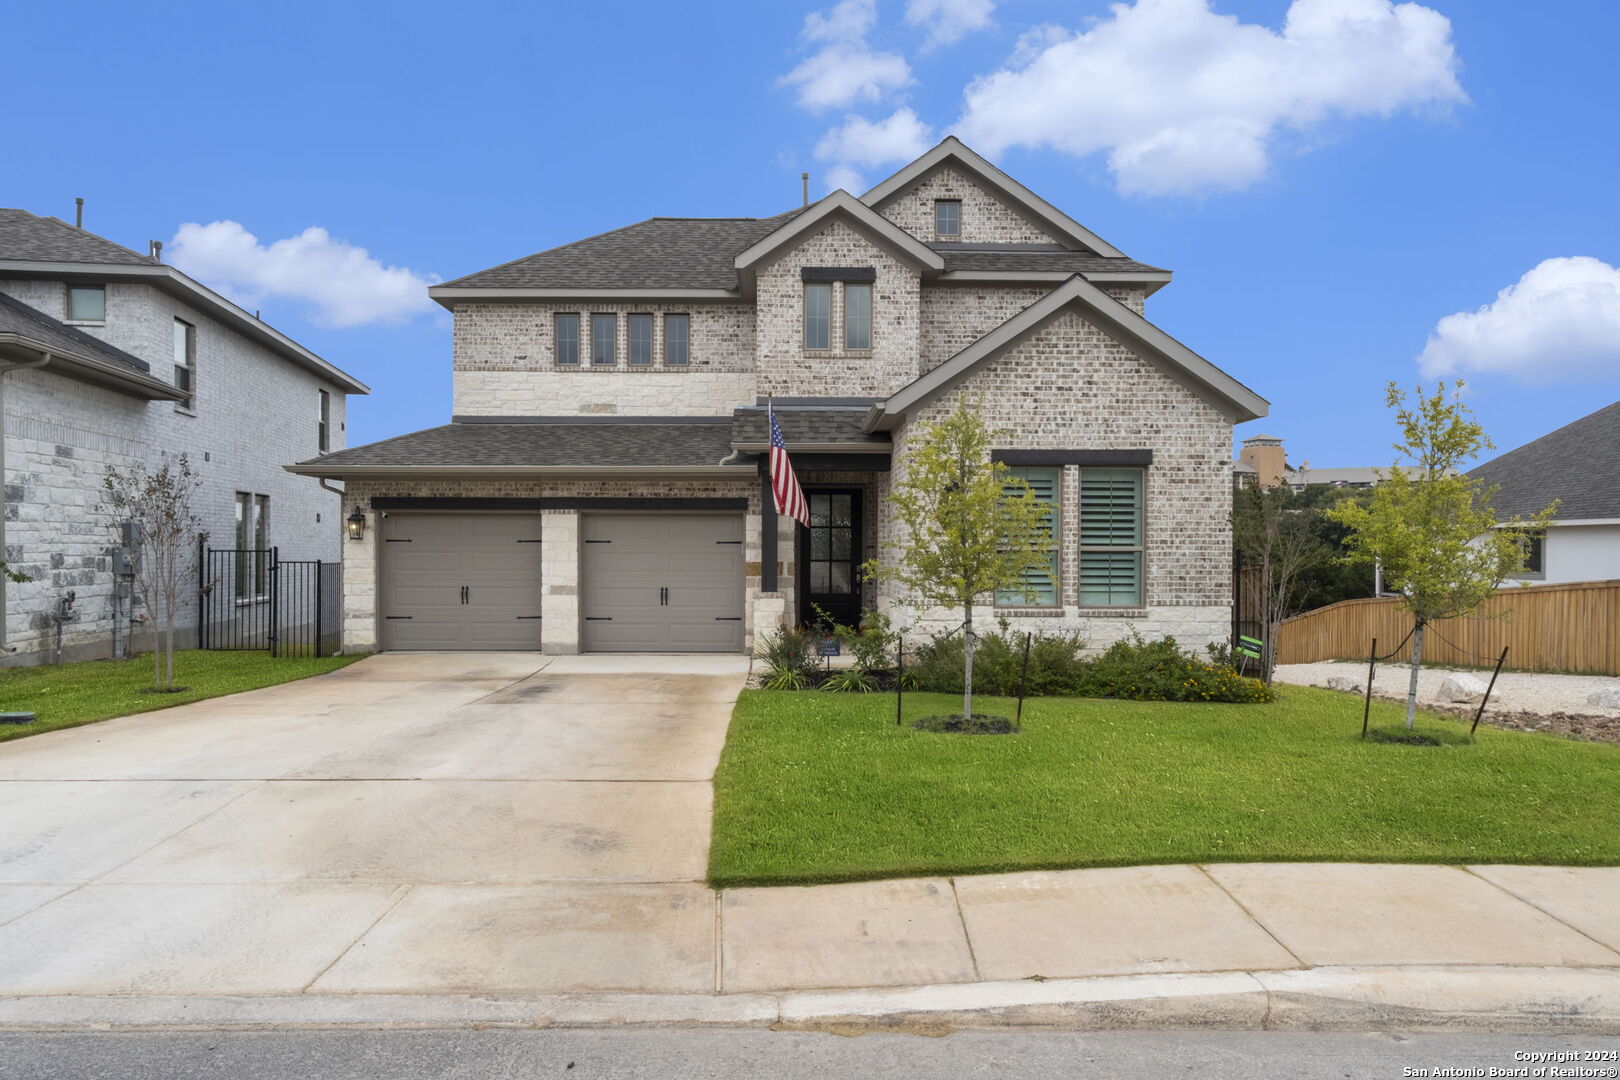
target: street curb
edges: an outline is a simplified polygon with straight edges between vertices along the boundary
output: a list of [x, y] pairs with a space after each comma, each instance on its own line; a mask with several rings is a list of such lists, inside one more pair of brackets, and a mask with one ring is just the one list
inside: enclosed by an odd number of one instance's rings
[[602, 994], [477, 995], [460, 994], [197, 996], [45, 996], [0, 998], [0, 1031], [187, 1029], [450, 1029], [657, 1026], [767, 1027], [852, 1033], [884, 1030], [936, 1034], [969, 1029], [1125, 1030], [1130, 1029], [1309, 1030], [1414, 1030], [1511, 1033], [1620, 1033], [1620, 969], [1477, 967], [1345, 967], [1284, 971], [1141, 975], [883, 988], [718, 995]]

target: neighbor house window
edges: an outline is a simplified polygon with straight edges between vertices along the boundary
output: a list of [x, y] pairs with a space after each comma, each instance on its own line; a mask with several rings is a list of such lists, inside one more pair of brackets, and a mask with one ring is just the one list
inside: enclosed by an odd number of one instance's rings
[[651, 365], [653, 361], [653, 333], [654, 319], [651, 314], [630, 314], [628, 318], [628, 330], [629, 364], [634, 365]]
[[689, 316], [685, 314], [669, 314], [664, 317], [664, 362], [668, 365], [685, 365], [689, 363]]
[[1140, 606], [1143, 601], [1142, 571], [1143, 553], [1143, 472], [1139, 469], [1113, 468], [1087, 468], [1081, 470], [1080, 503], [1079, 604], [1083, 606]]
[[934, 201], [935, 230], [937, 237], [954, 239], [960, 235], [961, 201], [954, 199], [940, 199]]
[[327, 453], [330, 448], [330, 396], [327, 390], [318, 390], [318, 453]]
[[823, 350], [830, 348], [830, 334], [832, 289], [830, 284], [814, 283], [804, 285], [804, 348], [815, 350]]
[[[1048, 552], [1046, 564], [1025, 570], [1022, 586], [997, 591], [995, 599], [999, 606], [1055, 606], [1059, 605], [1060, 500], [1061, 468], [1056, 466], [1014, 467], [1007, 470], [1006, 477], [1011, 481], [1023, 481], [1036, 500], [1049, 508], [1044, 528]], [[1008, 483], [1004, 489], [1010, 495], [1016, 494], [1020, 487], [1015, 483]]]
[[580, 316], [576, 313], [560, 313], [555, 316], [556, 364], [577, 365], [580, 359]]
[[1540, 578], [1545, 576], [1545, 535], [1532, 533], [1524, 537], [1526, 544], [1524, 565], [1517, 576], [1523, 578]]
[[195, 386], [196, 334], [195, 327], [177, 318], [173, 324], [173, 348], [174, 384], [186, 397], [179, 403], [182, 408], [192, 409], [195, 405]]
[[68, 290], [67, 316], [68, 320], [93, 321], [105, 321], [105, 287], [100, 285], [70, 286]]
[[237, 491], [235, 498], [235, 556], [234, 595], [239, 600], [251, 600], [268, 595], [269, 551], [268, 518], [269, 495]]
[[616, 365], [616, 342], [617, 316], [613, 314], [592, 314], [591, 319], [591, 356], [593, 365]]
[[865, 350], [871, 348], [872, 299], [872, 286], [868, 284], [846, 284], [844, 292], [844, 322], [845, 348], [851, 350]]

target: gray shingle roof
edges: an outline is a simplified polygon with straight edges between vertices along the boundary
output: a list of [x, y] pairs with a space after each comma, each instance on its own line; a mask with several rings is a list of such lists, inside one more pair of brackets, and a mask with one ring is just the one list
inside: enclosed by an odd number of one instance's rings
[[[672, 418], [666, 423], [636, 423], [550, 419], [517, 423], [453, 423], [331, 453], [300, 465], [339, 466], [715, 466], [732, 454], [730, 418]], [[740, 472], [753, 469], [752, 460], [736, 462]]]
[[0, 207], [0, 260], [91, 263], [117, 265], [158, 265], [158, 261], [52, 217], [41, 217], [21, 209]]
[[145, 374], [150, 373], [149, 365], [135, 356], [108, 344], [79, 329], [67, 325], [4, 293], [0, 293], [0, 332], [12, 332], [66, 352], [100, 360]]
[[1561, 520], [1620, 518], [1620, 402], [1616, 402], [1471, 470], [1470, 475], [1500, 487], [1491, 504], [1501, 518], [1534, 514], [1555, 498], [1561, 500], [1556, 515]]
[[798, 214], [797, 210], [771, 218], [656, 218], [534, 254], [445, 283], [448, 287], [491, 288], [737, 288], [738, 280], [733, 261], [738, 254]]
[[[867, 433], [861, 427], [870, 407], [848, 408], [818, 408], [780, 407], [774, 410], [790, 453], [799, 445], [876, 443], [887, 446], [889, 439], [886, 434]], [[765, 407], [735, 409], [731, 441], [740, 446], [760, 446], [769, 444], [769, 429]]]
[[963, 249], [940, 245], [931, 245], [945, 257], [945, 270], [988, 271], [1026, 271], [1099, 273], [1116, 272], [1165, 272], [1160, 268], [1126, 258], [1108, 258], [1085, 251], [1069, 251], [1036, 244], [1025, 248], [1004, 247], [993, 249]]

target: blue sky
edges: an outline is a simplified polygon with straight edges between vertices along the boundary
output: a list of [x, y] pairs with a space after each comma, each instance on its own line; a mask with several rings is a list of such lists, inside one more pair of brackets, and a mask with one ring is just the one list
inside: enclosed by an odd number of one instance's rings
[[[1238, 430], [1283, 435], [1294, 458], [1320, 467], [1388, 461], [1391, 436], [1382, 383], [1416, 381], [1429, 337], [1428, 369], [1465, 372], [1474, 406], [1501, 448], [1512, 448], [1620, 397], [1620, 231], [1614, 212], [1620, 133], [1611, 51], [1620, 34], [1620, 6], [1604, 0], [1440, 0], [1395, 6], [1380, 0], [1244, 0], [1197, 0], [1141, 0], [1138, 11], [1091, 0], [908, 0], [868, 0], [828, 3], [470, 3], [23, 6], [8, 12], [10, 128], [0, 202], [70, 219], [75, 195], [87, 197], [87, 227], [135, 248], [162, 238], [180, 262], [375, 388], [350, 404], [350, 444], [445, 422], [449, 412], [449, 318], [420, 300], [420, 286], [654, 215], [771, 215], [798, 203], [799, 172], [811, 170], [817, 196], [851, 169], [868, 185], [894, 169], [882, 156], [960, 129], [1011, 173], [1133, 257], [1176, 270], [1176, 281], [1149, 301], [1150, 318], [1271, 400], [1271, 417]], [[1348, 15], [1371, 21], [1305, 48], [1284, 20]]]

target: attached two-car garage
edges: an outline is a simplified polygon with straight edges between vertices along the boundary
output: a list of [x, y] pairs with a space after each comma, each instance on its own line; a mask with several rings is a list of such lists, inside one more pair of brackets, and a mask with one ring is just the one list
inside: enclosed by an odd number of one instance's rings
[[[744, 646], [744, 544], [742, 515], [722, 513], [590, 513], [580, 515], [577, 585], [580, 649], [590, 652], [739, 652]], [[542, 532], [546, 518], [538, 513], [495, 512], [487, 513], [389, 511], [381, 521], [379, 585], [382, 648], [400, 650], [539, 650], [542, 642]]]

